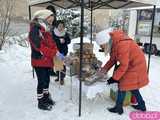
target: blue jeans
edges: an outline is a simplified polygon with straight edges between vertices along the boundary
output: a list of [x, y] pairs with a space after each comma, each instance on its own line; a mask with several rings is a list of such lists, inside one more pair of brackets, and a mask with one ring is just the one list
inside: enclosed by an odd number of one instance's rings
[[[122, 91], [118, 90], [118, 94], [116, 102], [116, 105], [123, 105], [123, 102], [126, 95], [126, 91]], [[133, 93], [131, 94], [135, 96], [138, 103], [138, 104], [142, 104], [144, 100], [143, 99], [139, 91], [139, 89], [135, 89], [137, 90], [132, 90], [129, 92]]]

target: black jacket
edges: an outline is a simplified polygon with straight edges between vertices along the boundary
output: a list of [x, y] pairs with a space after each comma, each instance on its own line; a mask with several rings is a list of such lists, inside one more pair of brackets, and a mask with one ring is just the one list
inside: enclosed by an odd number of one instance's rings
[[[61, 37], [56, 35], [53, 30], [52, 32], [53, 39], [56, 43], [57, 47], [61, 54], [62, 53], [65, 57], [67, 55], [68, 51], [68, 44], [70, 44], [71, 40], [68, 33], [66, 32], [64, 36], [61, 36]], [[65, 41], [66, 42], [62, 44], [61, 42], [60, 44], [60, 39], [63, 38]]]

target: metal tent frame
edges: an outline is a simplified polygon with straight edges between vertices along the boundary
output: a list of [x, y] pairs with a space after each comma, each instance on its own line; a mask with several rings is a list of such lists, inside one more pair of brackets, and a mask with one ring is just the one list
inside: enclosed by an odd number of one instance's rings
[[[29, 18], [31, 21], [31, 7], [34, 6], [41, 6], [41, 7], [50, 5], [54, 5], [64, 9], [74, 8], [76, 7], [80, 7], [81, 9], [81, 24], [80, 41], [80, 70], [79, 77], [80, 75], [79, 90], [79, 116], [81, 116], [81, 112], [82, 94], [82, 64], [83, 53], [82, 55], [83, 49], [83, 45], [84, 29], [83, 31], [84, 23], [84, 9], [87, 9], [91, 11], [91, 43], [92, 41], [92, 18], [93, 10], [98, 9], [111, 9], [130, 8], [139, 7], [150, 6], [154, 6], [153, 9], [153, 14], [151, 31], [150, 42], [150, 50], [148, 58], [148, 72], [149, 72], [151, 53], [152, 42], [153, 36], [153, 32], [155, 15], [156, 7], [155, 3], [148, 0], [38, 0], [38, 2], [35, 2], [36, 0], [30, 0], [28, 8], [29, 8]], [[32, 2], [30, 1], [34, 1]]]

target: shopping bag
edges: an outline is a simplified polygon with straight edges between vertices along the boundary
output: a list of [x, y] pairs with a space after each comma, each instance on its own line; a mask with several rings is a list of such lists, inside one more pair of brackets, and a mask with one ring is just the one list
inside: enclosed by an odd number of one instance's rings
[[61, 60], [56, 56], [55, 56], [53, 60], [54, 66], [53, 68], [55, 72], [58, 71], [62, 71], [64, 68], [64, 62]]
[[[111, 84], [110, 87], [110, 98], [114, 101], [116, 101], [118, 93], [118, 85], [116, 82], [115, 84]], [[127, 91], [126, 94], [125, 98], [123, 102], [123, 106], [125, 106], [130, 105], [131, 101], [131, 92]]]

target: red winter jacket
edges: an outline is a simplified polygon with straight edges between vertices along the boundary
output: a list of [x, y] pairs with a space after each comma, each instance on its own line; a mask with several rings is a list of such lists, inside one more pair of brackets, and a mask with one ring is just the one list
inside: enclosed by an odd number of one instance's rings
[[104, 70], [105, 68], [107, 72], [116, 62], [120, 62], [120, 66], [114, 71], [113, 78], [114, 79], [119, 81], [119, 86], [120, 90], [125, 90], [123, 91], [138, 89], [148, 84], [149, 80], [148, 78], [146, 62], [144, 54], [137, 44], [130, 38], [126, 35], [121, 30], [117, 30], [110, 33], [112, 40], [112, 47], [110, 60], [107, 62], [103, 68]]
[[48, 67], [53, 68], [53, 58], [56, 54], [57, 50], [56, 44], [53, 41], [51, 33], [45, 30], [45, 28], [38, 23], [36, 22], [34, 22], [30, 24], [29, 40], [31, 45], [31, 63], [33, 67]]

